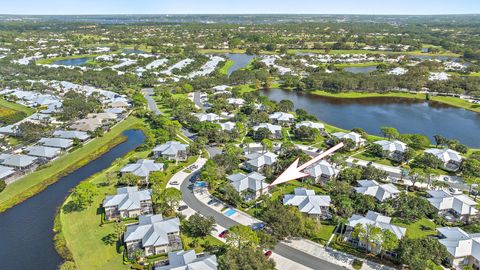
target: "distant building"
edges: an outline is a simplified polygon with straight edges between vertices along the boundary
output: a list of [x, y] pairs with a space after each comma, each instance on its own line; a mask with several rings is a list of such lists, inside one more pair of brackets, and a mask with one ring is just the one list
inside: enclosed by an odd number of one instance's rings
[[282, 134], [282, 127], [278, 125], [274, 125], [267, 123], [262, 123], [258, 125], [253, 127], [253, 130], [256, 132], [258, 129], [263, 128], [269, 130], [270, 134], [269, 138], [272, 139], [282, 139], [283, 135]]
[[379, 145], [383, 148], [382, 149], [385, 157], [386, 157], [393, 160], [398, 161], [402, 160], [404, 154], [407, 149], [407, 145], [404, 143], [400, 141], [396, 140], [392, 141], [382, 140], [381, 141], [377, 141], [373, 143]]
[[39, 143], [45, 146], [49, 147], [53, 147], [58, 148], [64, 150], [68, 149], [68, 148], [72, 147], [73, 143], [73, 140], [69, 139], [57, 138], [41, 138], [39, 141]]
[[308, 121], [303, 121], [301, 122], [296, 124], [296, 126], [295, 126], [297, 129], [303, 126], [320, 130], [321, 131], [323, 131], [325, 128], [324, 124], [316, 122]]
[[331, 135], [341, 140], [344, 139], [349, 139], [353, 141], [355, 143], [356, 147], [360, 147], [365, 145], [366, 141], [367, 140], [363, 139], [361, 135], [357, 133], [353, 132], [346, 133], [344, 132], [336, 132]]
[[277, 155], [271, 152], [260, 153], [256, 152], [257, 153], [252, 153], [245, 156], [248, 160], [245, 162], [247, 170], [252, 171], [260, 172], [261, 171], [265, 168], [267, 167], [271, 167], [276, 163], [277, 159]]
[[125, 187], [117, 189], [117, 195], [107, 196], [103, 202], [103, 206], [105, 213], [105, 220], [132, 218], [147, 214], [152, 214], [153, 212], [152, 201], [151, 196], [152, 192], [148, 189], [144, 190], [138, 190], [138, 187]]
[[315, 194], [314, 190], [308, 190], [304, 188], [294, 188], [294, 194], [286, 194], [283, 199], [283, 205], [290, 205], [298, 207], [299, 211], [307, 214], [315, 218], [320, 219], [326, 219], [331, 218], [331, 213], [330, 215], [329, 209], [331, 202], [330, 196], [320, 195]]
[[54, 137], [66, 139], [77, 139], [81, 141], [85, 141], [89, 139], [90, 137], [87, 132], [68, 130], [56, 130], [55, 132], [54, 130], [53, 137]]
[[144, 256], [148, 256], [167, 253], [168, 252], [182, 249], [182, 244], [180, 236], [180, 222], [179, 218], [175, 218], [163, 219], [162, 215], [143, 215], [139, 217], [139, 225], [129, 225], [124, 235], [124, 242], [130, 258], [136, 250], [141, 250], [144, 252]]
[[275, 112], [269, 116], [269, 119], [275, 124], [281, 125], [284, 126], [288, 126], [294, 123], [294, 118], [295, 118], [292, 114], [288, 113], [280, 112]]
[[161, 266], [157, 266], [154, 270], [217, 270], [218, 268], [217, 257], [214, 255], [197, 255], [193, 249], [188, 251], [184, 251], [172, 252], [168, 253], [168, 264]]

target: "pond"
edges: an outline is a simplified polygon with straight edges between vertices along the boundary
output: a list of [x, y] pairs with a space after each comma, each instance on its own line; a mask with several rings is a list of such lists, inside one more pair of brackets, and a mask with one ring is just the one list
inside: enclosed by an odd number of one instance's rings
[[1, 269], [17, 270], [30, 269], [57, 269], [58, 264], [62, 263], [62, 258], [55, 252], [53, 241], [54, 234], [52, 230], [57, 207], [61, 205], [68, 194], [70, 189], [74, 188], [81, 181], [111, 166], [112, 162], [116, 159], [123, 156], [141, 145], [146, 138], [140, 130], [129, 130], [124, 133], [128, 140], [116, 146], [106, 153], [82, 167], [63, 177], [57, 182], [35, 196], [16, 206], [0, 214], [0, 253]]
[[356, 127], [362, 128], [371, 134], [380, 135], [380, 127], [385, 126], [395, 127], [402, 133], [419, 133], [429, 136], [433, 140], [433, 136], [439, 134], [452, 139], [456, 139], [465, 144], [472, 147], [480, 147], [480, 114], [460, 108], [453, 107], [440, 103], [416, 99], [398, 98], [371, 98], [351, 99], [333, 98], [278, 89], [261, 91], [261, 93], [276, 101], [285, 99], [293, 102], [296, 108], [302, 108], [319, 119], [335, 126], [349, 130]]
[[56, 65], [71, 66], [81, 66], [85, 64], [85, 63], [93, 58], [90, 57], [81, 57], [83, 58], [78, 58], [59, 60], [52, 63], [52, 64]]
[[361, 73], [369, 73], [376, 70], [378, 68], [375, 66], [362, 66], [360, 67], [345, 67], [344, 70], [345, 72], [356, 73], [354, 74]]
[[228, 53], [224, 55], [235, 63], [229, 68], [228, 72], [228, 76], [230, 76], [232, 72], [233, 72], [242, 68], [246, 67], [255, 57], [255, 55], [251, 55], [239, 53]]

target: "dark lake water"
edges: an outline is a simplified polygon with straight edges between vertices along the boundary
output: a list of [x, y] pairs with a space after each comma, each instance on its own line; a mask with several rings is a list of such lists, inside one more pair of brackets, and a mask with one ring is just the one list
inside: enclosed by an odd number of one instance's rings
[[344, 68], [345, 73], [346, 72], [355, 73], [368, 73], [376, 70], [378, 68], [375, 66], [365, 66], [361, 67], [348, 67]]
[[113, 161], [133, 150], [144, 142], [145, 137], [141, 131], [137, 130], [129, 130], [124, 133], [128, 138], [128, 140], [116, 146], [95, 160], [64, 177], [54, 184], [48, 187], [40, 193], [24, 202], [0, 214], [0, 269], [11, 270], [39, 269], [52, 270], [57, 269], [58, 264], [62, 263], [62, 258], [57, 254], [54, 248], [53, 241], [54, 234], [52, 230], [56, 208], [62, 204], [70, 189], [74, 188], [79, 182], [111, 166]]
[[93, 59], [89, 57], [84, 57], [82, 58], [78, 58], [61, 60], [53, 62], [52, 64], [56, 65], [73, 66], [81, 66], [85, 64], [88, 60]]
[[371, 134], [380, 135], [380, 127], [385, 126], [395, 127], [402, 133], [418, 133], [426, 135], [433, 139], [434, 135], [439, 134], [449, 138], [454, 138], [471, 147], [480, 147], [480, 114], [460, 108], [452, 107], [441, 103], [402, 98], [378, 98], [344, 99], [324, 97], [284, 90], [274, 89], [276, 90], [264, 90], [260, 92], [276, 102], [284, 99], [291, 100], [294, 104], [296, 109], [300, 107], [324, 122], [349, 130], [356, 127], [362, 128]]
[[250, 61], [254, 59], [256, 57], [253, 55], [243, 54], [239, 53], [235, 54], [236, 53], [228, 53], [224, 55], [229, 58], [231, 60], [235, 62], [229, 69], [228, 71], [228, 75], [229, 77], [231, 73], [239, 69], [246, 67]]

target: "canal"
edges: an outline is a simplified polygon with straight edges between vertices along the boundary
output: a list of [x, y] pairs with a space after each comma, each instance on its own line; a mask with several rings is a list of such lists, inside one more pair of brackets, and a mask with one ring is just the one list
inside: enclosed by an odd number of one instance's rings
[[451, 139], [457, 139], [461, 142], [471, 147], [480, 147], [480, 114], [468, 110], [430, 101], [404, 98], [372, 98], [348, 99], [325, 97], [293, 91], [274, 89], [260, 92], [276, 102], [284, 99], [293, 101], [296, 109], [301, 108], [325, 122], [349, 130], [356, 127], [362, 128], [370, 134], [380, 135], [380, 127], [385, 126], [396, 127], [400, 133], [419, 133], [429, 136], [434, 143], [433, 136], [439, 134]]
[[52, 230], [57, 206], [62, 204], [71, 189], [77, 185], [83, 180], [111, 166], [112, 162], [116, 159], [123, 156], [141, 145], [146, 138], [140, 130], [128, 130], [123, 134], [127, 137], [126, 141], [114, 147], [109, 151], [86, 165], [74, 171], [48, 187], [42, 192], [20, 204], [0, 214], [0, 269], [17, 270], [31, 269], [54, 270], [62, 262], [62, 258], [55, 252], [53, 241], [54, 234]]

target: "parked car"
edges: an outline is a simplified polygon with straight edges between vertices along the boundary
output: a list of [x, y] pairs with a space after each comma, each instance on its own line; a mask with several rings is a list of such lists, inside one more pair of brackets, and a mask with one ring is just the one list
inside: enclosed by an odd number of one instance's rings
[[461, 190], [450, 187], [448, 190], [452, 195], [459, 195], [463, 193]]
[[178, 211], [182, 211], [188, 209], [188, 206], [186, 205], [182, 205], [178, 207]]
[[228, 230], [225, 230], [221, 232], [218, 236], [221, 238], [226, 238], [228, 234]]
[[180, 183], [177, 181], [173, 181], [169, 184], [173, 185], [177, 185]]
[[270, 250], [269, 250], [264, 253], [264, 254], [266, 258], [268, 258], [274, 253]]

